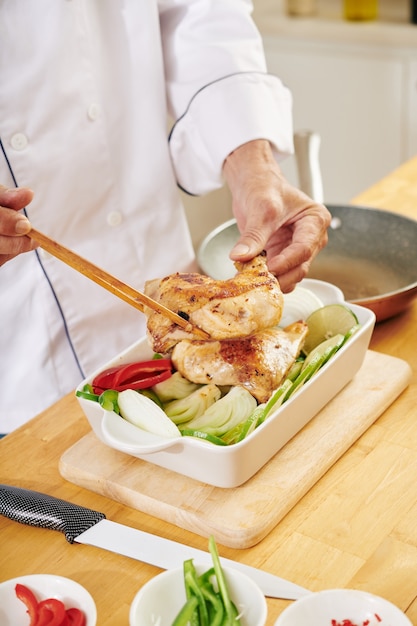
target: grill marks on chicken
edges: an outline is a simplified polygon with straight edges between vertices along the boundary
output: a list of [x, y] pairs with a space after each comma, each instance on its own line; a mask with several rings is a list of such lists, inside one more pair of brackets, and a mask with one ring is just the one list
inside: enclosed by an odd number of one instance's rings
[[[264, 329], [277, 325], [282, 315], [283, 297], [277, 278], [267, 270], [266, 257], [263, 253], [246, 263], [235, 262], [237, 273], [232, 279], [221, 281], [196, 273], [176, 273], [165, 278], [148, 281], [145, 285], [145, 293], [168, 308], [178, 313], [187, 319], [194, 325], [204, 330], [215, 340], [243, 338]], [[146, 308], [145, 313], [148, 318], [147, 329], [149, 342], [155, 352], [167, 353], [180, 341], [186, 339], [196, 339], [192, 334], [177, 326], [161, 314]]]
[[179, 273], [145, 283], [145, 293], [165, 306], [178, 313], [209, 334], [212, 339], [203, 341], [173, 323], [160, 313], [146, 308], [148, 337], [152, 350], [165, 354], [170, 352], [174, 367], [186, 378], [192, 382], [202, 384], [213, 383], [220, 386], [243, 386], [261, 403], [266, 402], [285, 377], [301, 350], [308, 330], [305, 322], [297, 322], [284, 329], [278, 327], [283, 308], [283, 296], [277, 279], [267, 270], [266, 255], [260, 255], [246, 263], [235, 263], [237, 274], [229, 280], [219, 281], [197, 273]]
[[269, 328], [240, 339], [230, 339], [219, 341], [197, 341], [183, 340], [176, 345], [172, 353], [172, 360], [176, 369], [185, 377], [194, 383], [205, 384], [211, 382], [220, 386], [235, 385], [243, 386], [261, 403], [266, 402], [285, 377], [301, 350], [308, 328], [304, 322], [297, 322], [285, 328]]

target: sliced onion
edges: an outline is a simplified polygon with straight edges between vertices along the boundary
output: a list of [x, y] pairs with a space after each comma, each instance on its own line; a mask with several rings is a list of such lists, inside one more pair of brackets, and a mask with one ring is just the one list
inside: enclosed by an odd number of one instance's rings
[[133, 390], [129, 389], [119, 393], [118, 398], [118, 403], [121, 415], [127, 421], [144, 430], [157, 435], [168, 438], [172, 438], [180, 436], [180, 432], [177, 427], [157, 404], [145, 396]]
[[312, 312], [323, 306], [323, 303], [315, 293], [308, 289], [297, 285], [293, 291], [287, 294], [284, 294], [284, 304], [282, 317], [280, 323], [280, 327], [285, 327], [297, 321], [305, 321]]

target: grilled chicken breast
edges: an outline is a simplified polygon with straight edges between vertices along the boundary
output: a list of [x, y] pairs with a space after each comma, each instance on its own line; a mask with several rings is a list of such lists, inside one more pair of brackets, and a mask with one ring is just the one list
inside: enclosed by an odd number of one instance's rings
[[[283, 297], [277, 278], [267, 270], [266, 255], [260, 255], [245, 263], [235, 263], [237, 273], [233, 278], [223, 281], [218, 280], [196, 273], [176, 273], [161, 279], [155, 279], [145, 284], [145, 293], [168, 308], [178, 313], [194, 325], [206, 331], [213, 340], [220, 340], [246, 337], [260, 330], [277, 325], [281, 318], [283, 306]], [[163, 315], [146, 307], [148, 340], [154, 352], [167, 353], [182, 339], [197, 339], [192, 334], [179, 327]]]
[[264, 329], [245, 338], [216, 341], [197, 341], [183, 340], [174, 347], [171, 357], [176, 369], [190, 381], [201, 384], [212, 383], [219, 385], [239, 385], [244, 387], [261, 403], [266, 402], [284, 378], [300, 352], [307, 332], [307, 325], [303, 322], [297, 322], [283, 329], [277, 328]]

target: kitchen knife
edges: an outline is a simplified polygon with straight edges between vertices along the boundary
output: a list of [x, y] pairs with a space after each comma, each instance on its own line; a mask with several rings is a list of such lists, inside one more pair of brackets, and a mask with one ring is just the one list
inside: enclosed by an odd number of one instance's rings
[[[212, 558], [210, 553], [108, 520], [104, 514], [39, 492], [8, 485], [0, 485], [0, 514], [14, 521], [29, 525], [57, 530], [64, 533], [68, 543], [81, 543], [101, 548], [165, 569], [180, 567], [186, 559], [194, 559], [198, 564], [212, 566]], [[238, 569], [254, 580], [262, 590], [266, 597], [296, 600], [311, 592], [291, 582], [269, 573], [242, 563], [221, 557], [222, 564]]]

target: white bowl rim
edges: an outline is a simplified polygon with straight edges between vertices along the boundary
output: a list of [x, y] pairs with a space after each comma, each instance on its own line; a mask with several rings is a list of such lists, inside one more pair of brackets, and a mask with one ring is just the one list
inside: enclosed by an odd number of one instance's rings
[[[294, 617], [296, 620], [299, 609], [315, 601], [320, 597], [333, 596], [355, 597], [376, 602], [382, 607], [386, 607], [396, 614], [396, 619], [401, 619], [401, 623], [396, 623], [396, 626], [412, 626], [412, 623], [402, 610], [396, 605], [385, 598], [377, 595], [365, 590], [350, 588], [335, 588], [333, 589], [327, 589], [311, 593], [304, 597], [296, 601], [282, 612], [274, 624], [274, 626], [285, 626], [287, 618]], [[384, 621], [382, 618], [381, 626], [384, 626]], [[336, 615], [336, 619], [340, 619]], [[357, 618], [355, 615], [353, 619]]]

